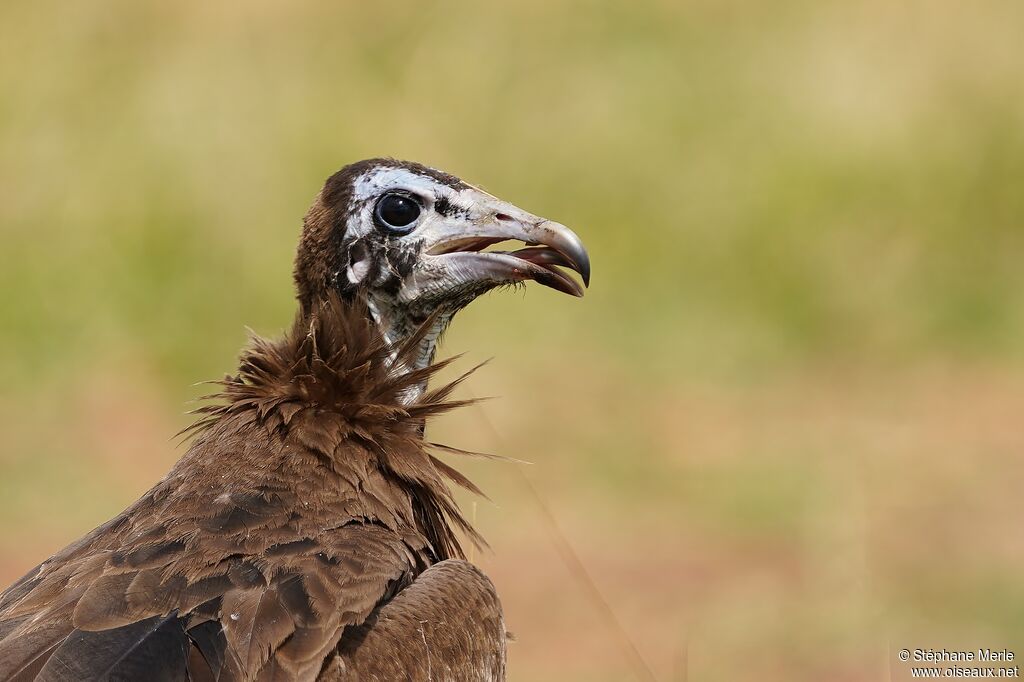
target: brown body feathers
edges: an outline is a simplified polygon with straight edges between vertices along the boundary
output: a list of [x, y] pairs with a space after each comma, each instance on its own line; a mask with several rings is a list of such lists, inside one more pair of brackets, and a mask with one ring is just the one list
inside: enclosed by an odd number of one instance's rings
[[257, 680], [370, 679], [502, 679], [504, 672], [504, 624], [492, 585], [478, 570], [463, 561], [457, 530], [478, 539], [456, 508], [448, 484], [473, 485], [432, 455], [422, 437], [424, 419], [462, 404], [449, 398], [456, 382], [409, 400], [410, 390], [438, 371], [440, 364], [402, 373], [403, 356], [416, 351], [418, 338], [393, 348], [386, 344], [361, 303], [326, 296], [277, 343], [257, 339], [242, 358], [238, 375], [222, 381], [221, 403], [204, 408], [189, 450], [166, 477], [120, 515], [47, 560], [0, 595], [0, 680]]

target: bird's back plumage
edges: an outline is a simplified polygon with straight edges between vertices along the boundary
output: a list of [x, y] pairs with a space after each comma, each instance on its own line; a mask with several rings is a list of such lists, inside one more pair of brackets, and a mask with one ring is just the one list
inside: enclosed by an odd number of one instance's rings
[[[332, 295], [300, 318], [280, 342], [257, 339], [241, 359], [239, 374], [221, 381], [220, 403], [203, 408], [190, 449], [168, 475], [125, 512], [47, 560], [0, 595], [0, 679], [35, 680], [145, 679], [188, 680], [310, 680], [329, 673], [332, 679], [356, 679], [356, 665], [368, 665], [355, 644], [368, 641], [363, 654], [394, 649], [397, 617], [427, 594], [453, 609], [448, 618], [478, 624], [490, 657], [480, 665], [481, 676], [447, 679], [495, 679], [504, 662], [504, 629], [499, 603], [488, 580], [461, 559], [457, 529], [477, 538], [455, 506], [448, 484], [473, 485], [434, 456], [421, 436], [424, 419], [462, 404], [450, 399], [453, 383], [406, 402], [407, 390], [437, 372], [438, 364], [410, 372], [395, 372], [403, 354], [415, 351], [417, 339], [393, 349], [384, 341], [359, 301], [345, 302]], [[404, 637], [439, 637], [437, 648], [465, 648], [450, 631], [422, 627]], [[418, 577], [439, 561], [426, 582], [417, 586]], [[392, 598], [406, 590], [402, 600], [389, 607]]]

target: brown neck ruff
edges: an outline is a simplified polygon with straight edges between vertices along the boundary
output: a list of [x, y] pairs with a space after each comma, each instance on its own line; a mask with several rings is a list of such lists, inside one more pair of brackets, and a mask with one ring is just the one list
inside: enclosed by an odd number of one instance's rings
[[[410, 389], [423, 384], [455, 358], [409, 370], [425, 335], [435, 322], [429, 318], [416, 333], [396, 348], [388, 344], [370, 318], [364, 300], [345, 301], [333, 293], [298, 315], [293, 327], [279, 340], [271, 341], [256, 337], [241, 357], [238, 374], [217, 382], [222, 390], [209, 397], [220, 401], [197, 409], [204, 417], [186, 431], [199, 435], [179, 466], [200, 467], [219, 479], [218, 470], [229, 471], [233, 485], [257, 494], [269, 481], [308, 489], [311, 503], [331, 507], [341, 504], [350, 517], [422, 534], [430, 543], [437, 560], [464, 556], [457, 530], [479, 545], [484, 542], [459, 511], [449, 486], [450, 482], [480, 495], [480, 490], [459, 472], [436, 457], [431, 451], [467, 454], [457, 449], [427, 442], [422, 435], [426, 419], [475, 401], [450, 399], [453, 391], [473, 370], [444, 385], [408, 400]], [[265, 438], [275, 441], [284, 458], [276, 462], [248, 461], [247, 448], [231, 447], [232, 461], [197, 461], [202, 454], [225, 449], [208, 447], [214, 441], [255, 428]], [[301, 455], [289, 458], [289, 448]]]

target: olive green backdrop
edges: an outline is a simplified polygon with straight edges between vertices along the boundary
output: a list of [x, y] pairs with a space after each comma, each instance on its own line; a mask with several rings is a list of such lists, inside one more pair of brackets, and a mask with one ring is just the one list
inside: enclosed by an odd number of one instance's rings
[[[573, 226], [591, 248], [594, 284], [582, 302], [535, 286], [481, 299], [457, 319], [443, 352], [467, 354], [460, 367], [494, 356], [463, 393], [499, 397], [431, 426], [437, 440], [531, 460], [525, 470], [626, 631], [659, 680], [903, 680], [898, 648], [986, 645], [1024, 649], [1024, 163], [1024, 5], [1015, 0], [881, 2], [392, 2], [8, 2], [0, 5], [0, 574], [6, 584], [64, 544], [120, 510], [160, 477], [182, 450], [172, 441], [200, 381], [230, 372], [248, 327], [275, 335], [294, 314], [289, 268], [303, 212], [326, 176], [352, 159], [389, 154], [446, 169], [528, 210]], [[617, 635], [559, 553], [548, 524], [514, 464], [461, 462], [494, 501], [464, 501], [494, 547], [475, 557], [496, 580], [517, 639], [510, 649], [512, 680], [625, 680], [634, 675]]]

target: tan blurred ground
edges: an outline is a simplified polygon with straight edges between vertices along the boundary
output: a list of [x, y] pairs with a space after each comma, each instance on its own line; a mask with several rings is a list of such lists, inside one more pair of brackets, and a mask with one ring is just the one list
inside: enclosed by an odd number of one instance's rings
[[[384, 154], [419, 160], [458, 174], [527, 209], [564, 222], [584, 236], [594, 260], [594, 285], [582, 302], [539, 289], [488, 296], [459, 317], [444, 350], [495, 360], [472, 378], [465, 393], [500, 397], [434, 425], [437, 440], [531, 460], [527, 472], [659, 680], [906, 680], [898, 648], [991, 646], [1024, 652], [1024, 503], [1024, 266], [1024, 7], [1016, 2], [829, 2], [812, 3], [266, 3], [8, 2], [0, 6], [0, 581], [5, 583], [125, 506], [162, 475], [181, 451], [171, 442], [198, 382], [230, 370], [247, 325], [271, 335], [291, 320], [290, 262], [301, 215], [324, 177], [348, 160]], [[476, 558], [497, 581], [517, 640], [511, 650], [512, 680], [631, 680], [628, 664], [578, 581], [560, 560], [538, 509], [512, 464], [459, 462], [490, 494], [473, 512], [494, 550]]]

